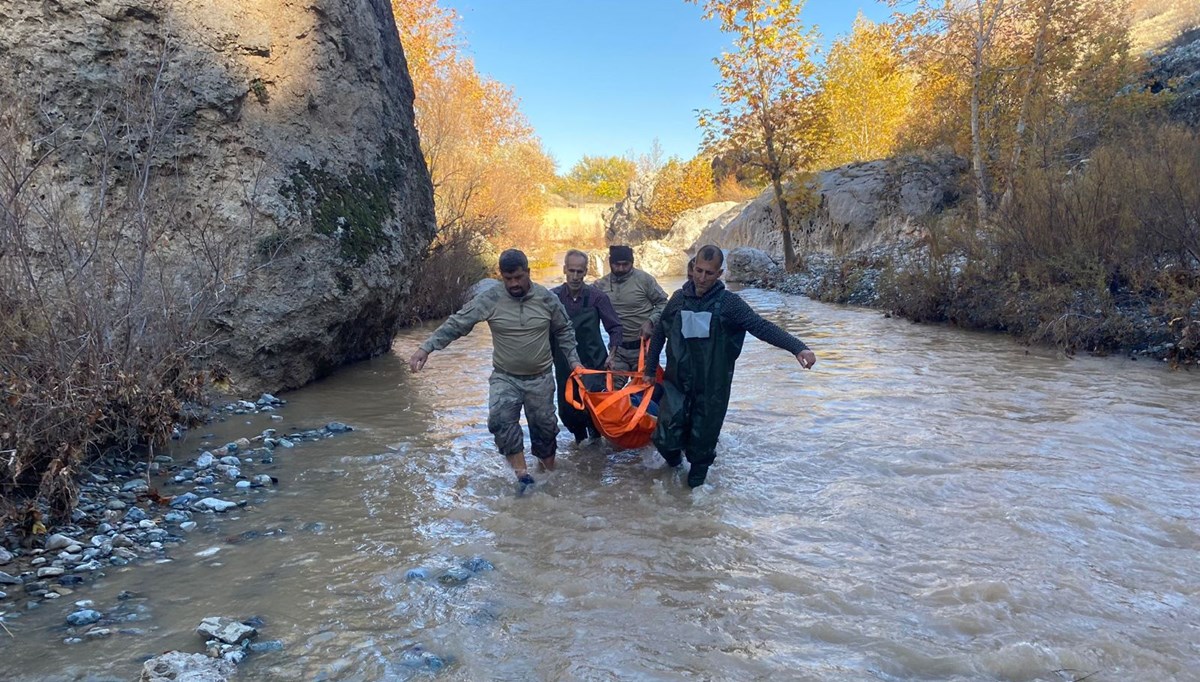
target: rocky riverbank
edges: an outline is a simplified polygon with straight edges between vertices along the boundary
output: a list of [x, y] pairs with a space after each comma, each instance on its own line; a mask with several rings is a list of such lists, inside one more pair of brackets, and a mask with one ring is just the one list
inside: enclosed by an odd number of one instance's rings
[[[1042, 314], [1037, 291], [999, 288], [972, 279], [964, 257], [931, 267], [927, 248], [919, 244], [888, 244], [858, 251], [844, 258], [824, 253], [809, 254], [799, 272], [787, 273], [764, 251], [746, 247], [732, 249], [727, 256], [727, 279], [732, 282], [754, 285], [826, 301], [874, 308], [919, 322], [946, 322], [966, 328], [1010, 333], [1024, 342], [1059, 345], [1068, 353], [1122, 354], [1136, 360], [1141, 357], [1168, 362], [1178, 366], [1195, 365], [1200, 357], [1200, 322], [1186, 322], [1161, 312], [1160, 302], [1130, 290], [1117, 291], [1106, 301], [1078, 291], [1069, 301], [1059, 303], [1052, 316]], [[1194, 302], [1191, 319], [1200, 320], [1200, 301]]]
[[[193, 533], [219, 523], [226, 512], [266, 504], [280, 482], [272, 473], [278, 461], [305, 443], [326, 439], [353, 430], [347, 424], [332, 422], [318, 428], [280, 430], [269, 428], [220, 445], [211, 441], [213, 434], [202, 435], [194, 457], [116, 455], [100, 458], [79, 476], [80, 496], [69, 523], [46, 529], [38, 522], [39, 515], [30, 511], [28, 525], [6, 528], [0, 544], [0, 626], [20, 620], [26, 613], [47, 608], [62, 608], [64, 616], [63, 644], [145, 634], [137, 624], [149, 618], [148, 596], [124, 590], [112, 603], [99, 604], [85, 597], [87, 587], [115, 568], [173, 562], [172, 554]], [[143, 679], [175, 679], [181, 670], [228, 674], [247, 654], [280, 650], [283, 644], [277, 640], [254, 642], [263, 624], [259, 619], [243, 617], [211, 616], [204, 619], [195, 630], [203, 638], [206, 662], [184, 653], [147, 662]], [[210, 415], [211, 421], [271, 412], [271, 421], [283, 421], [277, 412], [286, 402], [265, 393], [257, 401], [237, 401]], [[180, 428], [175, 438], [186, 436]]]

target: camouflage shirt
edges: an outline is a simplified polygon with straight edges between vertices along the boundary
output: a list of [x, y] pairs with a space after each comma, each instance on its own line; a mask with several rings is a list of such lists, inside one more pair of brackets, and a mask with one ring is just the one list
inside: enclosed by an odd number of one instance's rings
[[493, 367], [504, 373], [521, 376], [535, 375], [549, 371], [553, 364], [549, 337], [553, 334], [572, 365], [579, 363], [573, 327], [559, 298], [541, 285], [533, 284], [527, 295], [515, 299], [503, 285], [491, 287], [479, 293], [461, 309], [446, 320], [420, 348], [428, 353], [445, 348], [454, 340], [466, 335], [478, 322], [487, 322], [493, 337]]

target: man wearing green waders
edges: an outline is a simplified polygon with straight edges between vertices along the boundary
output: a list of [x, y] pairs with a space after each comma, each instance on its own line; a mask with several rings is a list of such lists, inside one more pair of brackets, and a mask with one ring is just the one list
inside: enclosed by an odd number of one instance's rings
[[702, 485], [715, 458], [715, 449], [728, 406], [735, 363], [741, 352], [746, 332], [794, 355], [803, 368], [812, 368], [817, 357], [803, 342], [755, 313], [742, 298], [727, 290], [719, 278], [723, 273], [723, 253], [715, 246], [705, 245], [697, 252], [691, 280], [673, 294], [654, 330], [648, 355], [647, 378], [653, 377], [659, 355], [665, 342], [667, 353], [663, 396], [659, 405], [658, 423], [652, 438], [655, 446], [670, 466], [680, 466], [685, 455], [691, 466], [687, 478], [690, 488]]
[[[563, 304], [574, 330], [579, 360], [586, 369], [611, 369], [615, 350], [620, 347], [622, 340], [621, 323], [608, 296], [603, 292], [585, 283], [584, 279], [588, 273], [589, 260], [586, 253], [573, 249], [565, 255], [563, 268], [565, 283], [551, 290]], [[558, 415], [563, 424], [573, 435], [577, 443], [600, 435], [587, 412], [573, 407], [565, 401], [565, 391], [568, 379], [572, 372], [567, 355], [560, 349], [553, 334], [551, 338], [557, 387]], [[595, 374], [584, 379], [590, 390], [599, 390], [603, 379]], [[610, 337], [607, 348], [600, 331], [601, 322]]]

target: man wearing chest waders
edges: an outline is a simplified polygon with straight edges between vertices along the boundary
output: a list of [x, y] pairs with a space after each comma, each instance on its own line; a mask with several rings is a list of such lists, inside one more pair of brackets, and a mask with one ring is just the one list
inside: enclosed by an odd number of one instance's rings
[[550, 342], [552, 334], [572, 370], [580, 366], [572, 325], [559, 299], [542, 286], [531, 282], [528, 261], [524, 253], [514, 248], [501, 253], [499, 266], [504, 286], [494, 286], [482, 291], [439, 327], [410, 358], [410, 368], [414, 373], [423, 368], [431, 352], [442, 349], [469, 332], [479, 322], [487, 321], [493, 337], [493, 371], [489, 379], [489, 410], [488, 427], [501, 454], [506, 457], [518, 481], [518, 494], [524, 493], [535, 481], [527, 472], [523, 435], [519, 419], [523, 407], [529, 428], [532, 453], [546, 471], [554, 470], [558, 427], [554, 406], [555, 383], [551, 371], [553, 363]]
[[743, 299], [728, 290], [719, 279], [723, 272], [723, 253], [716, 246], [706, 245], [697, 252], [691, 279], [672, 295], [653, 334], [646, 370], [647, 379], [652, 379], [660, 352], [665, 342], [667, 353], [664, 386], [653, 442], [670, 467], [679, 466], [685, 454], [691, 466], [687, 476], [688, 485], [693, 488], [702, 485], [715, 458], [715, 449], [728, 406], [735, 363], [740, 354], [746, 331], [763, 341], [792, 353], [803, 368], [812, 368], [817, 357], [804, 343], [755, 313]]
[[650, 336], [667, 302], [667, 295], [652, 275], [634, 267], [634, 258], [632, 248], [624, 245], [615, 245], [609, 247], [609, 261], [611, 272], [595, 282], [594, 286], [608, 296], [621, 322], [623, 331], [622, 344], [616, 348], [612, 369], [622, 371], [637, 371], [641, 340]]
[[[563, 268], [565, 283], [551, 290], [563, 305], [574, 329], [578, 358], [585, 368], [594, 370], [611, 369], [613, 360], [612, 352], [621, 345], [622, 335], [621, 323], [607, 295], [583, 281], [588, 272], [589, 259], [586, 253], [573, 249], [565, 255]], [[571, 371], [567, 358], [552, 336], [551, 341], [554, 358], [559, 418], [578, 444], [589, 437], [595, 438], [600, 435], [587, 411], [574, 408], [565, 401], [565, 391]], [[601, 322], [610, 337], [606, 348], [600, 329]], [[598, 383], [604, 380], [599, 376], [591, 375], [584, 380]], [[600, 386], [589, 385], [589, 390], [600, 390]]]

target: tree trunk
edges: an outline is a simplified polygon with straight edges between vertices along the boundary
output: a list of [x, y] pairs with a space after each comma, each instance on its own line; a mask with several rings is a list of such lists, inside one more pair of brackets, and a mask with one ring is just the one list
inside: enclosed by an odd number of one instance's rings
[[781, 228], [785, 266], [786, 272], [793, 272], [796, 266], [796, 256], [791, 236], [789, 209], [783, 191], [783, 169], [775, 148], [773, 132], [768, 129], [764, 137], [768, 160], [767, 172], [771, 180], [777, 206], [780, 214]]
[[1051, 14], [1054, 8], [1053, 0], [1045, 0], [1042, 5], [1042, 10], [1039, 16], [1038, 32], [1032, 61], [1025, 84], [1014, 135], [1013, 148], [1005, 179], [1005, 189], [999, 202], [1001, 212], [1010, 205], [1013, 198], [1015, 176], [1020, 165], [1025, 135], [1031, 104], [1041, 78], [1045, 59]]

